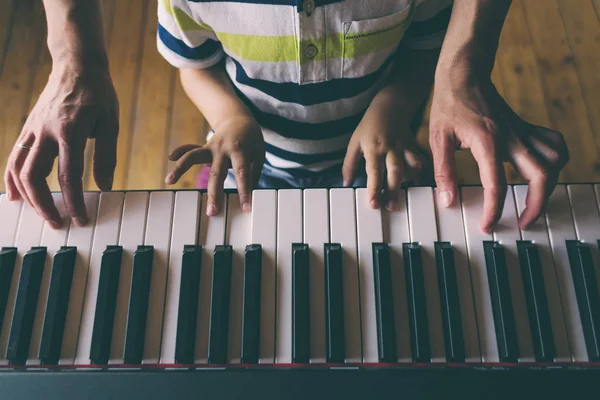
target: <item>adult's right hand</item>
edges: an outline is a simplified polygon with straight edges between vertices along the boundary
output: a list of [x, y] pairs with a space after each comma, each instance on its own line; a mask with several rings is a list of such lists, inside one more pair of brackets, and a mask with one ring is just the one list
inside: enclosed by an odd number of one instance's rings
[[10, 155], [4, 177], [8, 200], [23, 199], [54, 228], [61, 227], [62, 220], [54, 203], [47, 181], [55, 160], [58, 156], [58, 178], [68, 215], [76, 226], [86, 225], [87, 215], [83, 197], [82, 177], [84, 165], [84, 150], [88, 138], [96, 138], [93, 171], [96, 184], [103, 191], [111, 190], [115, 166], [118, 129], [118, 100], [107, 68], [60, 66], [55, 65], [44, 90], [27, 119]]

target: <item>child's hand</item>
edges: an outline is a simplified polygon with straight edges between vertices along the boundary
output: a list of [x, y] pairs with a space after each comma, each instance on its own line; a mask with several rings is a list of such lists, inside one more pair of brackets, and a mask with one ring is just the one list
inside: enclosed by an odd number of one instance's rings
[[249, 211], [251, 207], [251, 190], [258, 181], [265, 158], [265, 148], [262, 133], [259, 125], [255, 120], [245, 117], [236, 117], [224, 121], [213, 128], [215, 133], [211, 139], [203, 146], [193, 144], [183, 145], [173, 150], [169, 156], [169, 160], [177, 162], [166, 178], [166, 184], [175, 184], [181, 176], [195, 164], [211, 164], [208, 185], [208, 203], [206, 211], [208, 216], [215, 215], [219, 210], [223, 194], [223, 186], [229, 168], [233, 168], [242, 211]]
[[[386, 208], [391, 211], [396, 210], [401, 183], [415, 178], [424, 166], [425, 160], [420, 150], [415, 137], [410, 128], [411, 113], [405, 111], [392, 90], [383, 89], [374, 99], [351, 138], [343, 165], [342, 172], [345, 186], [351, 184], [354, 179], [361, 156], [365, 158], [367, 178], [367, 202], [373, 208], [379, 208], [382, 200], [386, 200]], [[385, 179], [387, 182], [385, 196], [381, 196]]]

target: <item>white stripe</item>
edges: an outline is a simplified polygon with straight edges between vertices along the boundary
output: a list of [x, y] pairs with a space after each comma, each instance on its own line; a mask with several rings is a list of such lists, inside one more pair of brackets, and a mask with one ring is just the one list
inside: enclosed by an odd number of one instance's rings
[[353, 133], [351, 132], [341, 136], [329, 139], [325, 139], [307, 140], [287, 138], [278, 134], [270, 129], [262, 128], [263, 134], [265, 142], [271, 145], [290, 152], [300, 154], [321, 154], [334, 152], [346, 148]]
[[158, 23], [175, 38], [183, 41], [188, 47], [197, 47], [204, 43], [207, 39], [218, 40], [214, 32], [206, 30], [192, 30], [182, 31], [173, 16], [160, 5], [158, 6]]
[[319, 172], [335, 165], [341, 165], [343, 161], [343, 158], [329, 160], [324, 162], [306, 165], [294, 162], [280, 158], [272, 154], [267, 153], [266, 156], [267, 161], [276, 169], [282, 169], [299, 168], [303, 169], [307, 171], [315, 172]]

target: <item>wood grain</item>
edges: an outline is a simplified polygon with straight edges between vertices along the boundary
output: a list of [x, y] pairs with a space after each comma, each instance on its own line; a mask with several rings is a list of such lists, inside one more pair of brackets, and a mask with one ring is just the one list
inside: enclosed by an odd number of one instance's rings
[[4, 60], [6, 46], [12, 30], [12, 25], [14, 14], [14, 7], [16, 0], [4, 0], [0, 2], [0, 76], [2, 72], [2, 68]]
[[[16, 5], [13, 31], [6, 49], [5, 61], [0, 81], [0, 142], [0, 165], [4, 171], [9, 155], [22, 129], [23, 124], [26, 119], [32, 90], [33, 81], [41, 47], [45, 36], [45, 29], [43, 8], [41, 2], [36, 0], [20, 0]], [[0, 185], [0, 192], [4, 191], [4, 181]]]
[[557, 0], [528, 0], [523, 4], [533, 46], [537, 59], [541, 79], [552, 127], [564, 134], [571, 154], [570, 161], [564, 171], [564, 179], [571, 181], [600, 181], [600, 168], [597, 167], [600, 156], [588, 117], [588, 112], [583, 97], [582, 91], [558, 5]]
[[163, 176], [166, 163], [167, 132], [170, 122], [175, 76], [175, 70], [159, 54], [156, 49], [157, 21], [156, 5], [154, 1], [147, 11], [146, 22], [143, 34], [144, 40], [140, 81], [141, 82], [137, 99], [132, 141], [127, 179], [128, 188], [143, 189], [159, 189], [165, 186]]

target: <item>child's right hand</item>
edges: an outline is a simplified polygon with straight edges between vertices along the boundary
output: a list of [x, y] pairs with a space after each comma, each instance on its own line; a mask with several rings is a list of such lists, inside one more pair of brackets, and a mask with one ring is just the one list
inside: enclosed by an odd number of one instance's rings
[[265, 158], [265, 146], [260, 126], [253, 118], [245, 117], [232, 117], [213, 127], [215, 133], [209, 141], [204, 145], [189, 144], [180, 146], [170, 153], [169, 160], [177, 162], [166, 177], [166, 183], [170, 185], [176, 183], [184, 173], [196, 164], [211, 164], [208, 186], [208, 201], [206, 212], [208, 216], [215, 215], [219, 210], [222, 202], [224, 181], [227, 175], [229, 167], [233, 169], [242, 211], [251, 211], [251, 191], [258, 181]]

